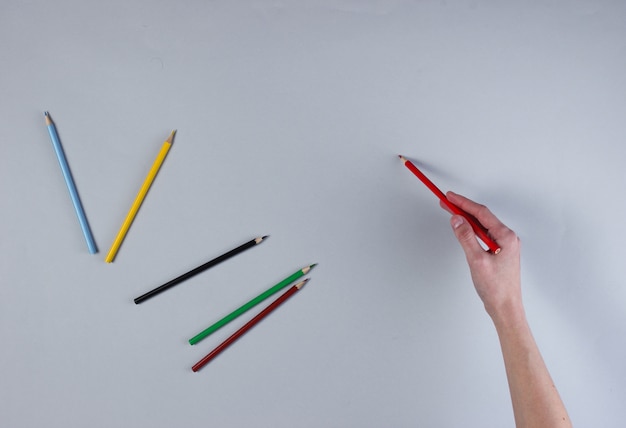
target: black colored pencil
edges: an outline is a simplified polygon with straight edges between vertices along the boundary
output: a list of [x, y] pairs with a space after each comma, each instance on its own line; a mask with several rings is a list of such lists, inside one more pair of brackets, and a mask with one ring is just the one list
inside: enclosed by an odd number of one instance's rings
[[216, 265], [246, 250], [255, 246], [268, 237], [267, 235], [265, 236], [256, 238], [237, 247], [203, 264], [182, 275], [134, 299], [135, 304], [138, 304], [172, 287], [199, 273]]

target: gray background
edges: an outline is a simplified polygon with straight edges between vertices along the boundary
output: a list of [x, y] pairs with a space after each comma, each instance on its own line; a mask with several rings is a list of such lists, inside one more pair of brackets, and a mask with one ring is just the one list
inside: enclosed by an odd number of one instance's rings
[[[443, 190], [453, 189], [486, 204], [522, 237], [524, 296], [531, 327], [576, 426], [623, 427], [626, 397], [625, 222], [626, 8], [624, 1], [551, 1], [537, 2], [328, 0], [324, 1], [1, 1], [0, 6], [0, 197], [0, 424], [4, 427], [203, 427], [208, 426], [337, 427], [497, 427], [514, 425], [497, 336], [473, 289], [463, 255], [434, 196], [396, 159], [399, 152], [415, 160]], [[186, 339], [298, 268], [318, 261], [309, 285], [198, 374], [189, 368], [251, 315], [191, 348]], [[43, 111], [48, 109], [56, 123], [100, 252], [89, 255], [44, 124]], [[113, 265], [102, 261], [164, 139], [176, 127], [176, 140]], [[267, 233], [270, 240], [138, 307], [131, 299], [241, 243]]]

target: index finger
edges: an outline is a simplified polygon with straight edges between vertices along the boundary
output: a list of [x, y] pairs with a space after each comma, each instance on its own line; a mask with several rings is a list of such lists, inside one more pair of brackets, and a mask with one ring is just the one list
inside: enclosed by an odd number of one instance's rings
[[450, 191], [449, 190], [446, 194], [447, 199], [456, 206], [475, 217], [486, 229], [490, 230], [502, 227], [506, 227], [486, 206], [475, 202], [472, 200], [463, 196]]

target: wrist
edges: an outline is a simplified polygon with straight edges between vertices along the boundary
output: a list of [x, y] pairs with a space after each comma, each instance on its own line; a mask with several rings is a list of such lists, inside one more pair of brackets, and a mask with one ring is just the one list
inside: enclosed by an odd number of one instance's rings
[[485, 306], [487, 313], [489, 314], [497, 329], [501, 328], [518, 327], [527, 324], [523, 303], [517, 299], [512, 300], [508, 300], [497, 305], [489, 307]]

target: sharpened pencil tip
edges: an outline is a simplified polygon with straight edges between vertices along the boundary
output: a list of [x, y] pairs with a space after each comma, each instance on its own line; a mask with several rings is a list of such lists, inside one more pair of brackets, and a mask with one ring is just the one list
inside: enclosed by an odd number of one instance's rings
[[178, 130], [174, 129], [169, 136], [166, 141], [167, 142], [172, 145], [174, 137], [177, 131]]
[[307, 278], [302, 281], [294, 285], [297, 289], [301, 289], [310, 279], [311, 278]]
[[255, 239], [256, 244], [258, 244], [262, 242], [264, 240], [270, 236], [268, 235], [264, 235], [266, 236], [259, 237]]
[[44, 116], [49, 116], [49, 112], [48, 111], [44, 111]]
[[302, 273], [305, 275], [310, 272], [311, 272], [311, 268], [312, 270], [316, 265], [317, 267], [317, 263], [313, 263], [312, 265], [308, 265], [308, 266], [302, 268]]
[[316, 263], [309, 265], [305, 267], [301, 270], [303, 274], [307, 274], [318, 264]]

